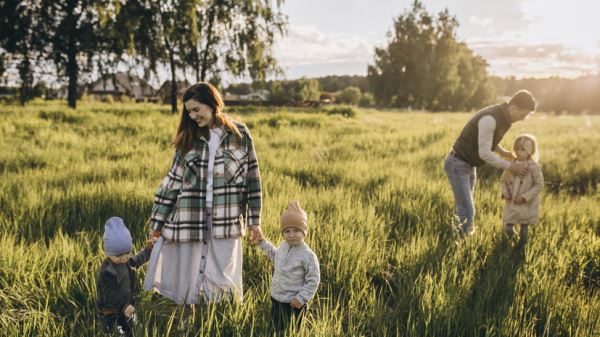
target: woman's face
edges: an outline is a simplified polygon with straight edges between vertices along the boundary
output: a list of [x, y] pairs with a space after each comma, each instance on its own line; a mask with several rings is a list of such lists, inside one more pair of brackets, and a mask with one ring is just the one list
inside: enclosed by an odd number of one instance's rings
[[199, 102], [193, 99], [190, 99], [184, 103], [185, 107], [189, 114], [190, 118], [196, 122], [199, 127], [208, 127], [212, 126], [214, 119], [213, 113], [213, 109], [208, 105]]

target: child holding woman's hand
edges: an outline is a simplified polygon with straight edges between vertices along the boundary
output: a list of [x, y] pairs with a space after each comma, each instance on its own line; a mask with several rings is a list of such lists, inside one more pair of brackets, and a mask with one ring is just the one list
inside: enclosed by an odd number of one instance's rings
[[99, 314], [103, 329], [108, 333], [115, 333], [128, 336], [132, 335], [130, 323], [135, 317], [134, 297], [136, 281], [134, 268], [138, 268], [148, 261], [155, 239], [146, 241], [146, 247], [135, 256], [131, 255], [132, 245], [132, 238], [122, 219], [118, 217], [112, 217], [105, 223], [103, 239], [106, 258], [101, 265], [97, 282], [98, 302]]
[[281, 215], [280, 222], [280, 227], [284, 240], [278, 247], [274, 247], [270, 242], [264, 239], [261, 231], [258, 236], [258, 245], [274, 264], [274, 270], [272, 279], [271, 292], [272, 307], [271, 316], [274, 327], [280, 332], [294, 319], [298, 325], [304, 313], [306, 305], [313, 297], [320, 282], [320, 272], [318, 259], [313, 251], [305, 244], [304, 239], [308, 230], [307, 215], [305, 211], [301, 209], [298, 201], [291, 201], [288, 206], [288, 210]]

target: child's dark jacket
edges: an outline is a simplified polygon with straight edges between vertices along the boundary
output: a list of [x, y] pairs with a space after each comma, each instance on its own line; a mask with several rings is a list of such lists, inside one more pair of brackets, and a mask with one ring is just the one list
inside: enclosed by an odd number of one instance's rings
[[98, 302], [97, 302], [100, 312], [106, 314], [122, 314], [126, 306], [130, 304], [134, 306], [135, 280], [135, 271], [132, 269], [139, 267], [149, 260], [150, 254], [150, 250], [146, 248], [134, 256], [129, 259], [128, 263], [122, 264], [114, 264], [107, 257], [103, 262], [101, 266], [97, 282]]

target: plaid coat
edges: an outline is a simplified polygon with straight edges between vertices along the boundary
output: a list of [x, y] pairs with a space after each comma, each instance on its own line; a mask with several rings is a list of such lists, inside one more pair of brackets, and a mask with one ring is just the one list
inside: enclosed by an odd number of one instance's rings
[[[240, 138], [228, 128], [224, 128], [214, 162], [213, 177], [213, 218], [212, 237], [217, 239], [226, 238], [237, 238], [244, 234], [246, 225], [260, 225], [262, 201], [261, 180], [258, 163], [252, 139], [246, 125], [235, 123], [244, 137]], [[167, 240], [178, 242], [203, 241], [207, 228], [205, 209], [209, 150], [207, 140], [202, 137], [195, 141], [191, 150], [183, 156], [178, 149], [173, 158], [171, 166], [156, 193], [151, 214], [150, 229], [161, 231], [161, 235]]]

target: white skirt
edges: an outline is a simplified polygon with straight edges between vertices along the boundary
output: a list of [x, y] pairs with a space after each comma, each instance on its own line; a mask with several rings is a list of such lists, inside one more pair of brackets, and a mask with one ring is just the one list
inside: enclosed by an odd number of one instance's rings
[[207, 238], [205, 242], [179, 242], [167, 241], [161, 237], [154, 245], [149, 262], [143, 289], [150, 291], [155, 291], [179, 304], [197, 304], [201, 302], [208, 303], [218, 302], [224, 298], [233, 298], [241, 302], [243, 296], [242, 279], [242, 247], [241, 238], [229, 239], [212, 239], [210, 231], [212, 224], [212, 219], [209, 214], [207, 221], [208, 225]]

